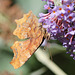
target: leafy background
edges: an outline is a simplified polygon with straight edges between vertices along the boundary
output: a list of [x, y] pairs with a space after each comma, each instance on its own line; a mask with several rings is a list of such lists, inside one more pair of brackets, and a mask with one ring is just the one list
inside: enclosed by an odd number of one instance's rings
[[[44, 64], [41, 62], [39, 61], [42, 61], [44, 58], [40, 60], [38, 60], [38, 58], [35, 53], [32, 56], [23, 66], [18, 69], [15, 70], [9, 63], [12, 59], [13, 57], [13, 53], [11, 49], [10, 48], [15, 40], [18, 40], [18, 38], [12, 34], [15, 28], [16, 28], [16, 24], [15, 24], [14, 20], [22, 17], [23, 15], [23, 13], [27, 13], [28, 11], [32, 10], [34, 14], [38, 17], [39, 13], [42, 12], [46, 13], [47, 11], [43, 9], [43, 4], [44, 6], [45, 2], [43, 2], [40, 0], [0, 0], [0, 75], [55, 75], [55, 73]], [[47, 53], [48, 57], [49, 55], [49, 60], [53, 61], [53, 63], [54, 63], [62, 69], [66, 74], [71, 75], [75, 75], [75, 71], [74, 70], [75, 66], [75, 62], [67, 53], [66, 55], [66, 50], [59, 41], [55, 40], [49, 40], [48, 42], [47, 40], [47, 45], [44, 47], [40, 47], [40, 51], [41, 50], [46, 53]], [[56, 69], [54, 68], [54, 70], [58, 70]], [[62, 72], [61, 75], [63, 75]], [[52, 64], [47, 64], [50, 65]], [[40, 57], [41, 59], [41, 56]]]

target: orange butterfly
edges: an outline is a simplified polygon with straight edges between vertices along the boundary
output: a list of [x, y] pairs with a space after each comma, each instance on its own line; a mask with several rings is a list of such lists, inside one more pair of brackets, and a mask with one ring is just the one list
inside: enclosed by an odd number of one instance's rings
[[42, 43], [45, 31], [44, 30], [41, 26], [39, 22], [38, 24], [38, 19], [37, 18], [32, 12], [31, 10], [28, 14], [24, 14], [24, 17], [22, 19], [16, 20], [17, 26], [17, 27], [13, 33], [13, 34], [18, 36], [18, 38], [23, 39], [29, 38], [27, 40], [23, 41], [16, 41], [12, 47], [10, 48], [13, 49], [14, 55], [14, 56], [11, 62], [9, 63], [13, 65], [15, 69], [16, 69], [22, 66], [31, 56], [36, 50], [40, 45]]

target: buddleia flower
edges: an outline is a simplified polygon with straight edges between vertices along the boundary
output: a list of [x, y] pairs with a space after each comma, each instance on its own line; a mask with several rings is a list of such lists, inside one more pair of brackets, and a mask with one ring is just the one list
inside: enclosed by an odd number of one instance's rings
[[69, 55], [73, 57], [74, 60], [75, 58], [75, 0], [59, 0], [58, 4], [56, 4], [55, 0], [42, 0], [48, 2], [46, 3], [48, 4], [44, 5], [44, 9], [48, 10], [48, 13], [47, 14], [41, 13], [39, 15], [40, 19], [39, 20], [40, 24], [41, 22], [44, 29], [45, 28], [46, 29], [49, 34], [50, 32], [51, 37], [53, 37], [53, 38], [58, 40], [63, 43], [63, 46], [66, 47], [67, 53], [71, 54]]

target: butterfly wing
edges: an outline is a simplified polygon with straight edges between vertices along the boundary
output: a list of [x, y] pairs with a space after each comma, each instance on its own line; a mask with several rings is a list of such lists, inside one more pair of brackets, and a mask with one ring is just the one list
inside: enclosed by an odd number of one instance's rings
[[[31, 10], [28, 14], [24, 14], [24, 17], [22, 19], [16, 20], [15, 20], [17, 24], [17, 27], [13, 33], [13, 34], [19, 36], [17, 37], [21, 39], [30, 38], [28, 37], [33, 38], [37, 37], [37, 34], [40, 28], [39, 26], [41, 25], [38, 23], [38, 19], [37, 18], [32, 12]], [[40, 30], [40, 32], [41, 32], [41, 31]], [[39, 36], [39, 35], [38, 34], [38, 36]]]
[[[31, 56], [36, 50], [39, 46], [41, 43], [43, 39], [44, 34], [42, 28], [39, 27], [39, 25], [37, 17], [32, 14], [32, 12], [27, 13], [29, 14], [24, 15], [24, 18], [21, 19], [16, 21], [17, 23], [17, 28], [14, 32], [14, 35], [16, 35], [21, 39], [30, 38], [25, 41], [16, 41], [12, 47], [10, 48], [13, 49], [14, 55], [14, 56], [11, 62], [9, 63], [13, 65], [15, 69], [16, 69], [22, 66]], [[20, 26], [21, 27], [18, 26], [19, 24]], [[29, 29], [30, 26], [31, 29]], [[31, 16], [31, 20], [30, 18]]]

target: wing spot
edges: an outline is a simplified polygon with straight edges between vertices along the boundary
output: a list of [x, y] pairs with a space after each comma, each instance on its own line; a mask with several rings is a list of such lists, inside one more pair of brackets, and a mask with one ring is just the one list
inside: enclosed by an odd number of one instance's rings
[[19, 27], [21, 27], [20, 24]]
[[19, 43], [19, 46], [21, 46], [21, 43]]
[[23, 48], [21, 47], [20, 47], [21, 49]]
[[24, 23], [21, 25], [26, 25]]
[[16, 47], [15, 50], [16, 51], [17, 51]]
[[25, 33], [24, 37], [27, 38], [27, 35]]
[[30, 26], [28, 29], [31, 30]]

